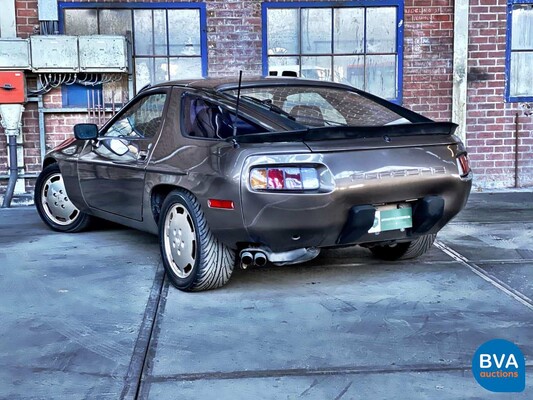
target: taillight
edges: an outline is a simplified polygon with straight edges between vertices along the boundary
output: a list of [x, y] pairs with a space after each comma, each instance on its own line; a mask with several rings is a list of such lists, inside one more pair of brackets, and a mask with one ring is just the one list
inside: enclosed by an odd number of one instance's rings
[[471, 170], [468, 157], [466, 153], [461, 153], [457, 158], [457, 163], [459, 171], [461, 177], [463, 177], [469, 174]]
[[319, 188], [318, 172], [315, 168], [307, 167], [275, 167], [269, 168], [264, 167], [260, 168], [253, 168], [250, 173], [250, 185], [252, 189], [257, 190], [300, 190], [315, 190]]

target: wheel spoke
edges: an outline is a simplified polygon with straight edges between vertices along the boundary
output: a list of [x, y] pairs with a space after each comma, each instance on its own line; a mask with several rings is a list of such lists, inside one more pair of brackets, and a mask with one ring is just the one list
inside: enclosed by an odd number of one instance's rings
[[50, 220], [56, 224], [65, 226], [71, 224], [79, 217], [80, 213], [68, 197], [61, 174], [57, 173], [49, 176], [43, 186], [41, 194], [41, 200], [45, 214]]
[[189, 276], [195, 264], [196, 234], [190, 215], [183, 205], [178, 204], [174, 204], [167, 214], [164, 227], [164, 243], [167, 260], [173, 271], [179, 278], [185, 278]]

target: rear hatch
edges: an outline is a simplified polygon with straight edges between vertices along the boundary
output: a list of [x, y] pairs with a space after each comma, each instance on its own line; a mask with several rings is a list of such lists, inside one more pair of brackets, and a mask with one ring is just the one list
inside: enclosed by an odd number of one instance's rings
[[[356, 240], [362, 243], [375, 241], [405, 239], [409, 233], [409, 228], [414, 227], [416, 203], [428, 198], [439, 198], [444, 200], [444, 213], [433, 229], [438, 230], [463, 207], [470, 189], [471, 180], [462, 178], [457, 165], [457, 156], [465, 152], [461, 142], [453, 133], [456, 125], [447, 123], [420, 123], [409, 125], [361, 128], [320, 128], [274, 134], [251, 135], [235, 139], [239, 142], [254, 142], [258, 144], [249, 146], [257, 152], [247, 159], [245, 177], [254, 168], [267, 168], [268, 179], [270, 170], [299, 167], [304, 168], [316, 168], [320, 184], [318, 190], [299, 191], [253, 190], [248, 178], [242, 191], [243, 219], [251, 237], [280, 251], [297, 247], [336, 246], [353, 207], [370, 206], [376, 209], [377, 225]], [[283, 152], [284, 142], [302, 142], [310, 149], [310, 153], [298, 154]]]

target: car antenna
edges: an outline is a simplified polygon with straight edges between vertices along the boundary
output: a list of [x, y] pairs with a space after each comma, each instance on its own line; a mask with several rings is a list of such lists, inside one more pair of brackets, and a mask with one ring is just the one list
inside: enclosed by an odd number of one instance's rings
[[237, 95], [236, 108], [235, 115], [233, 123], [233, 137], [237, 136], [237, 122], [239, 110], [240, 100], [241, 89], [242, 79], [242, 75], [243, 71], [241, 69], [239, 72], [238, 90]]

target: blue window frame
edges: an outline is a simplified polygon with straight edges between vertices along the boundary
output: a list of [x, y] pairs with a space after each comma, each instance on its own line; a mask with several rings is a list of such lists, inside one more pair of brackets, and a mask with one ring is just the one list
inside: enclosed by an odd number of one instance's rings
[[[111, 34], [126, 35], [132, 39], [132, 64], [135, 93], [147, 84], [168, 80], [207, 76], [206, 8], [204, 3], [128, 3], [80, 2], [68, 3], [59, 3], [60, 32], [74, 35]], [[72, 85], [63, 87], [63, 105], [69, 107], [87, 107], [87, 89], [96, 89], [100, 104], [102, 104], [102, 86], [92, 86]]]
[[510, 102], [527, 101], [533, 101], [533, 91], [531, 67], [533, 66], [533, 0], [508, 0], [508, 9], [506, 55], [506, 81], [505, 94], [506, 100]]
[[363, 0], [342, 2], [267, 2], [262, 4], [262, 19], [263, 23], [262, 40], [263, 44], [262, 51], [263, 75], [278, 76], [299, 76], [314, 79], [330, 80], [346, 83], [398, 103], [402, 101], [403, 52], [403, 27], [404, 5], [403, 0]]

